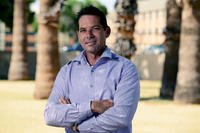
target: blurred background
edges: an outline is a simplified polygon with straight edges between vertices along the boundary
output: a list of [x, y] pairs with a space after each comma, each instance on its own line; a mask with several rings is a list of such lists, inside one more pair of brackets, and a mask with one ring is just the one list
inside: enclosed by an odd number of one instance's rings
[[138, 108], [133, 121], [133, 133], [196, 133], [200, 132], [199, 122], [200, 124], [200, 49], [200, 0], [114, 0], [5, 0], [7, 1], [0, 0], [0, 7], [1, 11], [0, 16], [0, 106], [0, 133], [9, 133], [13, 132], [28, 133], [34, 132], [61, 133], [65, 129], [46, 126], [43, 119], [44, 106], [49, 95], [56, 75], [62, 65], [74, 58], [83, 50], [80, 45], [77, 39], [76, 32], [75, 14], [82, 8], [89, 5], [94, 5], [104, 12], [107, 16], [108, 24], [111, 28], [111, 34], [107, 41], [107, 45], [115, 52], [131, 60], [137, 67], [140, 73], [141, 85], [141, 96]]

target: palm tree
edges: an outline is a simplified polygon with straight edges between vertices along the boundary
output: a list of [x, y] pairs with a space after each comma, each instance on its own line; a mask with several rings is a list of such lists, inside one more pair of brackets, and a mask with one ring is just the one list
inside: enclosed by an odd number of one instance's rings
[[163, 98], [167, 98], [172, 99], [174, 95], [175, 85], [176, 87], [176, 82], [178, 67], [178, 54], [180, 38], [181, 12], [181, 8], [176, 2], [176, 0], [168, 0], [166, 4], [167, 16], [167, 20], [166, 27], [164, 32], [166, 37], [164, 44], [166, 49], [165, 60], [163, 72], [162, 82], [162, 86], [160, 92], [160, 97]]
[[26, 0], [15, 0], [14, 3], [14, 13], [13, 32], [13, 38], [12, 53], [10, 65], [9, 70], [8, 79], [11, 80], [21, 80], [28, 79], [28, 72], [27, 53], [27, 33], [26, 35], [27, 30], [26, 28], [27, 22], [27, 18], [26, 13], [27, 5]]
[[40, 13], [38, 19], [39, 25], [38, 34], [37, 51], [37, 55], [36, 76], [36, 86], [34, 94], [35, 99], [43, 99], [48, 98], [49, 95], [55, 79], [57, 73], [59, 69], [59, 62], [58, 41], [58, 27], [59, 13], [61, 5], [60, 6], [60, 1], [56, 0], [40, 0]]
[[133, 54], [135, 53], [136, 49], [136, 47], [134, 43], [133, 42], [133, 36], [135, 25], [135, 21], [134, 17], [137, 12], [137, 5], [136, 0], [117, 0], [115, 4], [115, 9], [117, 13], [117, 18], [116, 22], [118, 26], [117, 33], [118, 33], [116, 41], [115, 50], [115, 51], [123, 56], [124, 56], [130, 59]]
[[180, 44], [179, 57], [179, 68], [177, 80], [177, 83], [175, 91], [174, 99], [176, 102], [187, 103], [200, 103], [200, 0], [182, 0], [183, 8], [182, 15], [181, 36]]

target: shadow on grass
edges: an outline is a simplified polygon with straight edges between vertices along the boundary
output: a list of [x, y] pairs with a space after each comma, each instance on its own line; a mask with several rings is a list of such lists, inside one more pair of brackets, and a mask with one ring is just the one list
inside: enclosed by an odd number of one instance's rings
[[154, 100], [160, 100], [160, 97], [154, 96], [150, 97], [141, 97], [140, 100], [141, 101]]
[[163, 100], [172, 101], [172, 99], [165, 98], [161, 98], [157, 96], [154, 96], [150, 97], [142, 97], [141, 96], [140, 101], [144, 101], [157, 100]]

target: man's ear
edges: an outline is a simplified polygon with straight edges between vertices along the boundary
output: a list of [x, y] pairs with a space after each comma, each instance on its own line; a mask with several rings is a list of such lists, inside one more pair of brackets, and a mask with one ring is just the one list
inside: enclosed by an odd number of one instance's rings
[[111, 30], [109, 26], [107, 27], [106, 28], [106, 38], [110, 36]]

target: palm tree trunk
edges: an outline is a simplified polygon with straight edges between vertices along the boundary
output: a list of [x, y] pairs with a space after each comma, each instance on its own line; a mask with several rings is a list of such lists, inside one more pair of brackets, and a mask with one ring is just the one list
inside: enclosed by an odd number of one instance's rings
[[117, 0], [115, 5], [115, 9], [117, 13], [117, 18], [116, 22], [118, 26], [117, 33], [118, 33], [117, 36], [115, 47], [115, 51], [119, 54], [125, 57], [130, 59], [131, 57], [135, 52], [136, 51], [136, 47], [133, 41], [134, 40], [133, 35], [135, 27], [135, 21], [134, 17], [137, 12], [137, 5], [136, 0]]
[[55, 9], [60, 7], [55, 7], [58, 1], [52, 0], [42, 0], [40, 1], [40, 5], [39, 24], [38, 36], [37, 51], [37, 55], [36, 76], [36, 86], [34, 94], [35, 99], [43, 99], [48, 98], [49, 95], [51, 90], [57, 73], [59, 69], [59, 62], [58, 41], [58, 31], [59, 9]]
[[164, 43], [166, 50], [165, 59], [163, 73], [162, 82], [162, 86], [160, 92], [160, 97], [163, 98], [172, 99], [174, 95], [175, 85], [176, 87], [176, 82], [178, 67], [178, 54], [180, 38], [181, 13], [181, 9], [176, 2], [176, 0], [168, 0], [166, 4], [167, 14], [167, 22], [165, 30], [165, 33], [164, 31], [166, 38]]
[[15, 0], [14, 3], [14, 13], [13, 32], [13, 36], [12, 51], [11, 60], [9, 70], [8, 79], [11, 80], [21, 80], [28, 79], [28, 72], [27, 53], [27, 31], [26, 27], [27, 23], [26, 9], [27, 3], [26, 5], [26, 0]]
[[178, 73], [177, 82], [174, 99], [176, 102], [187, 103], [200, 103], [200, 0], [183, 0], [182, 24], [181, 29], [181, 39], [179, 55], [179, 69]]

